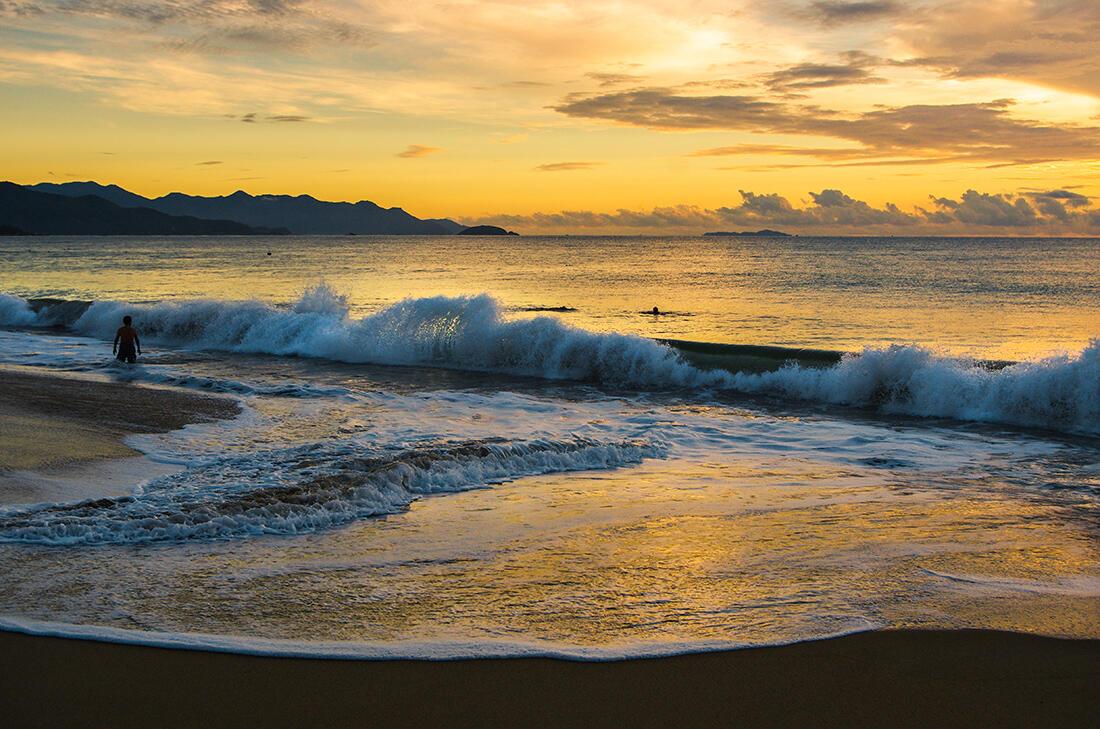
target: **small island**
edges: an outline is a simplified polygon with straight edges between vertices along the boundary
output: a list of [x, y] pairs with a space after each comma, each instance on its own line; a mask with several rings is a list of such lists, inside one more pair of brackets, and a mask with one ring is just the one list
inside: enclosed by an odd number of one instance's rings
[[488, 225], [477, 225], [463, 229], [456, 234], [461, 235], [478, 235], [482, 236], [495, 235], [501, 236], [505, 235], [514, 236], [518, 236], [519, 234], [496, 226]]
[[702, 235], [706, 236], [731, 237], [793, 237], [792, 235], [784, 232], [768, 229], [764, 229], [756, 231], [727, 231], [707, 232]]

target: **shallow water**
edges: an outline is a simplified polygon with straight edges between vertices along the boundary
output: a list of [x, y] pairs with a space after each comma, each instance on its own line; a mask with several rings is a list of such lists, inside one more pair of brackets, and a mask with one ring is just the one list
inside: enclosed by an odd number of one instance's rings
[[[107, 240], [48, 242], [32, 257], [3, 242], [0, 363], [218, 393], [247, 405], [240, 419], [130, 440], [156, 460], [181, 464], [186, 470], [137, 485], [129, 497], [0, 509], [0, 615], [118, 629], [231, 636], [239, 648], [293, 640], [318, 653], [444, 656], [536, 652], [602, 657], [791, 641], [874, 627], [987, 627], [1100, 638], [1100, 427], [1100, 347], [1084, 348], [1096, 331], [1097, 289], [1079, 273], [1096, 262], [1096, 241], [798, 241], [528, 240], [531, 256], [510, 256], [497, 240], [178, 241]], [[892, 343], [900, 331], [938, 351], [908, 346], [869, 351], [829, 369], [788, 368], [763, 375], [697, 370], [660, 345], [623, 334], [850, 349]], [[150, 353], [137, 368], [105, 363], [105, 343], [123, 310], [133, 312]], [[1069, 356], [990, 371], [952, 353], [1017, 359], [1064, 348]], [[698, 295], [707, 273], [730, 288], [748, 259], [761, 271], [719, 295]], [[692, 315], [648, 320], [628, 309], [644, 298]], [[55, 314], [26, 301], [44, 297], [98, 302]], [[325, 259], [329, 288], [312, 289], [306, 262]], [[652, 283], [673, 257], [686, 272]], [[577, 307], [539, 319], [523, 307]], [[421, 272], [397, 268], [400, 260], [431, 261]], [[436, 298], [486, 289], [497, 298]], [[998, 261], [980, 292], [976, 273]], [[902, 268], [943, 260], [905, 278]], [[388, 308], [401, 295], [433, 295]], [[913, 306], [885, 307], [904, 292]], [[235, 304], [247, 292], [266, 303]], [[136, 263], [113, 273], [117, 259]]]

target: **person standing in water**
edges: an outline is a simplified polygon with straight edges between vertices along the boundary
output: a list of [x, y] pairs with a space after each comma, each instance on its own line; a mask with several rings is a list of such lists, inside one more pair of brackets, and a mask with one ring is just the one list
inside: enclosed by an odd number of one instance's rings
[[120, 362], [135, 363], [137, 356], [141, 354], [140, 342], [137, 331], [132, 325], [132, 318], [128, 315], [123, 317], [123, 326], [118, 329], [114, 340], [113, 351]]

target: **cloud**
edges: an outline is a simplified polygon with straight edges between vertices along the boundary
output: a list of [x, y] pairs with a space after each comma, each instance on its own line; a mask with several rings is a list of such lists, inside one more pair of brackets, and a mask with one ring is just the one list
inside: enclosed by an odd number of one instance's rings
[[1100, 4], [1094, 0], [1004, 0], [996, 4], [983, 0], [961, 0], [936, 5], [911, 15], [897, 33], [897, 39], [912, 52], [907, 64], [935, 69], [947, 77], [961, 79], [991, 77], [1014, 79], [1100, 96]]
[[196, 166], [210, 166], [223, 164], [222, 160], [211, 160], [209, 161], [205, 161], [196, 163]]
[[1090, 202], [1090, 198], [1082, 194], [1063, 189], [1059, 189], [1043, 192], [1027, 192], [1023, 194], [1035, 199], [1052, 199], [1062, 201], [1067, 205], [1074, 207], [1080, 207], [1087, 206]]
[[424, 157], [442, 151], [443, 148], [427, 146], [417, 144], [413, 144], [408, 146], [405, 150], [396, 154], [397, 157], [404, 158], [417, 158]]
[[886, 79], [877, 76], [871, 71], [876, 64], [876, 59], [859, 52], [849, 52], [846, 56], [846, 62], [841, 64], [801, 63], [765, 75], [762, 82], [774, 92], [793, 92], [848, 85], [886, 83]]
[[811, 14], [822, 22], [829, 25], [871, 21], [897, 14], [902, 9], [898, 3], [888, 0], [847, 1], [839, 0], [820, 0], [811, 4]]
[[819, 158], [840, 159], [858, 157], [866, 155], [866, 149], [857, 147], [852, 148], [801, 147], [790, 145], [764, 144], [742, 144], [738, 145], [703, 149], [688, 154], [689, 157], [717, 157], [763, 155], [781, 155], [804, 156]]
[[918, 104], [845, 114], [812, 105], [781, 102], [757, 95], [687, 95], [670, 88], [648, 88], [616, 92], [569, 96], [553, 108], [565, 115], [662, 130], [722, 130], [829, 137], [862, 144], [864, 158], [903, 154], [912, 156], [1016, 163], [1068, 159], [1094, 159], [1100, 156], [1100, 127], [1069, 124], [1044, 123], [1011, 116], [1013, 101], [1004, 99], [981, 103], [945, 104]]
[[0, 16], [19, 17], [32, 17], [43, 14], [43, 10], [37, 3], [24, 0], [0, 0]]
[[145, 34], [158, 39], [161, 47], [188, 52], [218, 54], [274, 49], [301, 52], [322, 44], [342, 43], [366, 44], [369, 34], [364, 27], [335, 18], [331, 8], [315, 9], [313, 4], [302, 0], [210, 0], [146, 2], [139, 0], [40, 0], [36, 2], [0, 0], [0, 15], [83, 18], [112, 22], [126, 26], [129, 33]]
[[[1022, 194], [1030, 199], [1040, 213], [1048, 217], [1069, 222], [1077, 210], [1088, 207], [1092, 201], [1085, 195], [1062, 189], [1041, 192], [1026, 192]], [[1100, 217], [1096, 211], [1091, 214]]]
[[598, 86], [604, 88], [638, 83], [642, 81], [644, 77], [636, 75], [621, 73], [611, 73], [591, 72], [585, 74], [585, 77], [597, 82]]
[[225, 114], [224, 117], [246, 123], [272, 122], [279, 123], [295, 123], [312, 121], [311, 117], [298, 114], [276, 114], [262, 115], [257, 112], [250, 112], [242, 114]]
[[1100, 209], [1092, 208], [1087, 197], [1063, 190], [1020, 194], [996, 194], [967, 190], [958, 198], [929, 196], [930, 206], [903, 210], [890, 202], [878, 207], [854, 198], [835, 188], [809, 193], [809, 202], [799, 207], [780, 194], [740, 191], [740, 204], [709, 209], [691, 205], [660, 207], [648, 211], [621, 209], [611, 213], [577, 210], [521, 215], [499, 215], [482, 218], [479, 223], [518, 227], [541, 232], [663, 232], [696, 233], [708, 230], [774, 228], [806, 234], [895, 234], [918, 235], [1015, 234], [1100, 234]]
[[564, 162], [543, 164], [535, 167], [536, 170], [549, 172], [562, 171], [587, 170], [602, 165], [602, 162], [586, 162], [580, 161], [578, 162]]
[[937, 210], [926, 215], [928, 218], [937, 222], [946, 222], [956, 221], [968, 226], [986, 226], [1015, 228], [1035, 225], [1040, 216], [1025, 197], [1012, 198], [1006, 195], [990, 194], [967, 190], [959, 201], [943, 198], [930, 197]]
[[576, 94], [568, 96], [553, 109], [570, 117], [606, 120], [634, 126], [665, 130], [708, 129], [765, 129], [775, 125], [777, 119], [786, 124], [789, 111], [785, 105], [759, 96], [741, 95], [688, 96], [668, 88], [653, 87], [633, 90], [590, 95]]

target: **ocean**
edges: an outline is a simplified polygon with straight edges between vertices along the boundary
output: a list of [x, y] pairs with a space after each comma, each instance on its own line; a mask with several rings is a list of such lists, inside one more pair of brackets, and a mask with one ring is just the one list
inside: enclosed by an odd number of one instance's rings
[[[989, 628], [1100, 638], [1100, 239], [447, 237], [99, 238], [0, 238], [0, 365], [216, 394], [242, 403], [240, 418], [127, 439], [152, 464], [147, 477], [130, 470], [96, 499], [0, 506], [0, 625], [48, 633], [264, 653], [353, 657], [549, 655], [595, 660], [782, 643], [890, 627]], [[124, 314], [133, 315], [146, 354], [133, 367], [114, 362], [109, 343]]]

